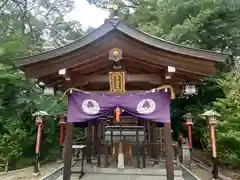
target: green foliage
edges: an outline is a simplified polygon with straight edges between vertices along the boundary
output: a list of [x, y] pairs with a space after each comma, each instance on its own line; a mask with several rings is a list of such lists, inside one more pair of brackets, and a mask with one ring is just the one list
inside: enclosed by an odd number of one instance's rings
[[[45, 50], [45, 45], [53, 47], [65, 44], [74, 40], [82, 35], [81, 25], [77, 22], [64, 20], [64, 15], [71, 11], [73, 7], [73, 0], [64, 1], [60, 0], [52, 1], [45, 0], [29, 1], [17, 1], [9, 0], [0, 2], [0, 24], [1, 28], [0, 33], [0, 138], [0, 164], [4, 163], [7, 171], [9, 165], [10, 170], [23, 165], [30, 165], [34, 157], [35, 153], [36, 127], [35, 120], [32, 114], [38, 110], [44, 110], [53, 116], [57, 113], [64, 113], [66, 110], [66, 99], [60, 102], [58, 101], [62, 95], [60, 92], [56, 97], [43, 96], [43, 90], [36, 85], [36, 79], [26, 79], [22, 71], [16, 69], [13, 65], [12, 59], [19, 57], [38, 53]], [[44, 162], [56, 158], [59, 154], [59, 144], [58, 140], [59, 136], [58, 123], [56, 119], [51, 116], [45, 118], [41, 144], [41, 160]], [[27, 159], [27, 163], [23, 161]]]
[[221, 114], [220, 121], [217, 128], [218, 128], [217, 141], [220, 152], [221, 157], [225, 160], [230, 164], [235, 165], [239, 165], [240, 159], [240, 152], [239, 148], [240, 144], [240, 123], [239, 125], [240, 119], [240, 71], [236, 69], [228, 73], [222, 78], [217, 80], [219, 86], [223, 91], [226, 97], [222, 98], [218, 98], [214, 105]]

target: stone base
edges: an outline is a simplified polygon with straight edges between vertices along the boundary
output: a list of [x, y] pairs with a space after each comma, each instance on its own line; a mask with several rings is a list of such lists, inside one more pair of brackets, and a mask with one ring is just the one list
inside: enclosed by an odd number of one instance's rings
[[36, 173], [32, 173], [32, 176], [36, 177], [40, 176], [40, 172]]
[[182, 161], [184, 165], [189, 165], [190, 163], [190, 151], [188, 146], [183, 146], [182, 149]]

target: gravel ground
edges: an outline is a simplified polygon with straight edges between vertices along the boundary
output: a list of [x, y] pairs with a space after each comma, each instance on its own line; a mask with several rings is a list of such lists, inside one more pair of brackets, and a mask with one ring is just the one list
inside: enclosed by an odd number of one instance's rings
[[56, 162], [54, 163], [50, 163], [43, 165], [42, 166], [40, 170], [41, 172], [40, 176], [36, 177], [35, 177], [32, 175], [33, 171], [33, 167], [31, 167], [15, 171], [7, 172], [9, 173], [0, 175], [0, 180], [38, 180], [42, 177], [50, 173], [62, 165], [62, 164]]

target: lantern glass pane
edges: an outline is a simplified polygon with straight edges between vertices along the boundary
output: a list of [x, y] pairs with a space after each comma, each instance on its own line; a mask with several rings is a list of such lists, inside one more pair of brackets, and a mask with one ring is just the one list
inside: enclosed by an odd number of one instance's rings
[[196, 94], [196, 89], [195, 85], [185, 85], [185, 94], [189, 95]]
[[54, 88], [52, 87], [45, 87], [44, 90], [44, 95], [54, 95]]

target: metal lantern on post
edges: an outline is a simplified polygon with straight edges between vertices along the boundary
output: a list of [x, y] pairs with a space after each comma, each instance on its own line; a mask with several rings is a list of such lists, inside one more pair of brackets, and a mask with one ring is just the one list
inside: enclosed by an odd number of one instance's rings
[[34, 173], [37, 175], [41, 174], [40, 173], [40, 164], [39, 160], [40, 154], [40, 145], [41, 137], [43, 126], [43, 117], [49, 115], [46, 111], [37, 111], [31, 115], [35, 117], [35, 121], [37, 126], [37, 130], [36, 143], [36, 148], [35, 152], [36, 156], [36, 161], [34, 167]]
[[193, 157], [192, 154], [192, 127], [194, 123], [192, 121], [192, 114], [190, 113], [188, 113], [183, 116], [185, 120], [186, 120], [184, 124], [188, 129], [188, 143], [190, 154], [190, 160], [189, 164], [191, 167]]
[[212, 154], [213, 168], [212, 172], [213, 176], [213, 179], [217, 179], [218, 177], [218, 171], [217, 154], [216, 148], [215, 135], [215, 129], [217, 122], [217, 117], [218, 117], [221, 115], [215, 111], [211, 110], [207, 111], [205, 111], [202, 115], [208, 122], [209, 126], [210, 142], [211, 142]]
[[57, 117], [58, 121], [59, 119], [60, 131], [59, 143], [60, 145], [60, 150], [61, 160], [62, 158], [63, 151], [64, 137], [64, 129], [66, 122], [67, 117], [66, 114], [58, 114]]

